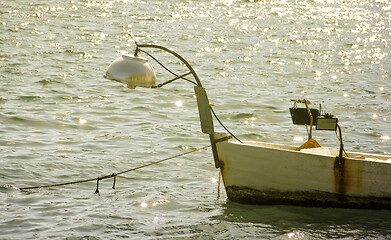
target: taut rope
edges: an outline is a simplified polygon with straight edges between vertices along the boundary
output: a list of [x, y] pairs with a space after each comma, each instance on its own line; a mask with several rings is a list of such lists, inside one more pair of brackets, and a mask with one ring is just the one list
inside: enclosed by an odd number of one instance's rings
[[205, 149], [211, 146], [212, 145], [208, 145], [203, 147], [192, 150], [179, 154], [163, 159], [146, 164], [133, 168], [119, 172], [94, 178], [80, 180], [76, 181], [61, 183], [46, 185], [27, 187], [17, 188], [22, 191], [26, 190], [42, 188], [47, 188], [60, 186], [76, 184], [93, 181], [97, 180], [97, 186], [95, 192], [95, 193], [99, 194], [99, 181], [105, 179], [109, 178], [113, 178], [113, 187], [111, 188], [115, 189], [116, 177], [121, 174], [127, 173], [133, 171], [149, 166], [163, 162], [169, 160], [182, 156], [198, 151]]

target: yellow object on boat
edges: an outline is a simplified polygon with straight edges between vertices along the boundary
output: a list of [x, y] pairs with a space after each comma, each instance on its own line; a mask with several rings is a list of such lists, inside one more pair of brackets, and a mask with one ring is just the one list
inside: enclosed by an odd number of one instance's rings
[[312, 138], [311, 138], [297, 149], [299, 152], [301, 149], [312, 148], [317, 148], [322, 146], [317, 142], [317, 141]]

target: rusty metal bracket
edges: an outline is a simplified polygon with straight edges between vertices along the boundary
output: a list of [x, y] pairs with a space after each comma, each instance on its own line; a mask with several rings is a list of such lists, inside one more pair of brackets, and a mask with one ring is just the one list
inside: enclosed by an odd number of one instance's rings
[[223, 142], [233, 138], [231, 135], [228, 135], [228, 136], [220, 138], [213, 140], [216, 142], [214, 143]]
[[343, 157], [344, 147], [342, 136], [342, 131], [340, 126], [337, 122], [337, 127], [339, 131], [339, 136], [340, 144], [339, 155], [336, 157], [334, 165], [334, 168], [337, 168], [344, 169], [345, 163], [345, 158]]
[[345, 158], [343, 157], [338, 156], [335, 158], [334, 167], [335, 168], [344, 169], [345, 163]]
[[220, 168], [223, 167], [224, 163], [224, 162], [219, 159], [216, 143], [216, 139], [215, 141], [214, 136], [213, 134], [210, 134], [210, 139], [212, 148], [212, 152], [213, 154], [215, 166], [216, 168]]

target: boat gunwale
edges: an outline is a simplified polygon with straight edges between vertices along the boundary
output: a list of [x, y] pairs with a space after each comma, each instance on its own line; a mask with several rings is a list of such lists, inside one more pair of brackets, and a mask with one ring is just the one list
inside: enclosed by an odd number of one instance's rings
[[[298, 150], [299, 146], [271, 143], [263, 142], [249, 141], [245, 141], [241, 143], [233, 140], [230, 140], [225, 142], [227, 142], [232, 144], [249, 146], [256, 147], [260, 147], [269, 149], [285, 151], [298, 153], [316, 155], [320, 156], [337, 157], [339, 153], [339, 149], [329, 149], [331, 155], [313, 152], [303, 152]], [[391, 155], [385, 155], [368, 153], [356, 152], [345, 152], [343, 155], [344, 158], [347, 159], [362, 161], [382, 163], [386, 163], [391, 164]]]

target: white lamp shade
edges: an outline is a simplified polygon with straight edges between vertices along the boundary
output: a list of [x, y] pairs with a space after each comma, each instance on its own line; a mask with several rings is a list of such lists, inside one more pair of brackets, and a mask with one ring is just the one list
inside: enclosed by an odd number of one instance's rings
[[126, 55], [122, 55], [122, 56], [113, 61], [110, 65], [104, 76], [105, 78], [121, 82], [125, 84], [130, 88], [141, 87], [145, 87], [150, 88], [156, 85], [156, 76], [154, 70], [148, 60], [144, 58], [136, 56]]

